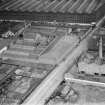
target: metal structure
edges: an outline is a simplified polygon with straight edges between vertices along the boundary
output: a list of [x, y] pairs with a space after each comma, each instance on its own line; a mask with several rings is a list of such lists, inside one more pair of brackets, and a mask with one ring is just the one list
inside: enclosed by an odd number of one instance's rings
[[[43, 21], [47, 21], [52, 22], [50, 21], [64, 22], [85, 23], [89, 23], [98, 21], [103, 15], [104, 13], [104, 9], [105, 5], [103, 0], [69, 0], [60, 0], [62, 1], [56, 0], [52, 0], [54, 1], [48, 0], [38, 0], [40, 1], [34, 0], [29, 1], [27, 0], [26, 1], [20, 0], [16, 0], [18, 1], [13, 0], [11, 1], [7, 0], [5, 3], [5, 1], [0, 4], [0, 19], [9, 20], [24, 20]], [[100, 12], [101, 10], [101, 14]]]

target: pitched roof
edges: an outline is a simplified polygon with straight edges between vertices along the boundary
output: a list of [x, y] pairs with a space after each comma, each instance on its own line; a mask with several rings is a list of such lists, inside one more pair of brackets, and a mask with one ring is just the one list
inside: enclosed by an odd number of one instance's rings
[[103, 5], [104, 3], [103, 4], [102, 0], [8, 0], [5, 2], [1, 3], [0, 7], [0, 11], [5, 10], [12, 11], [10, 10], [15, 11], [27, 11], [34, 12], [32, 11], [42, 12], [40, 11], [49, 12], [55, 12], [55, 13], [57, 12], [66, 13], [64, 12], [69, 13], [85, 13], [89, 14], [94, 12], [98, 10], [97, 9]]
[[104, 16], [105, 2], [105, 0], [6, 0], [0, 4], [0, 19], [3, 20], [23, 20], [40, 21], [49, 21], [66, 22], [85, 23], [89, 23], [98, 21], [100, 18]]

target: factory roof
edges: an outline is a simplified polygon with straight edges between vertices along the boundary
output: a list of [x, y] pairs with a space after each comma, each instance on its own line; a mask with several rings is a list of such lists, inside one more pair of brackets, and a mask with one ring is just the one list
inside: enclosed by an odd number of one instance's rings
[[[71, 19], [69, 18], [74, 18], [70, 16], [73, 15], [75, 15], [75, 20], [77, 21], [81, 20], [80, 17], [81, 18], [81, 14], [83, 18], [87, 18], [82, 20], [88, 21], [86, 20], [88, 18], [93, 19], [93, 20], [89, 20], [89, 22], [95, 20], [98, 16], [100, 16], [99, 10], [103, 7], [105, 7], [104, 4], [105, 6], [105, 1], [103, 0], [6, 0], [0, 4], [0, 15], [4, 14], [2, 15], [5, 17], [3, 18], [8, 17], [3, 15], [8, 13], [6, 12], [12, 12], [13, 14], [9, 14], [12, 15], [11, 18], [13, 15], [15, 13], [18, 13], [14, 15], [16, 15], [20, 13], [24, 15], [24, 19], [26, 19], [27, 16], [25, 15], [28, 13], [31, 15], [27, 17], [29, 17], [32, 18], [28, 20], [36, 20], [38, 19], [34, 19], [37, 17], [41, 19], [46, 21], [47, 20], [51, 21], [54, 20], [58, 20], [56, 19], [61, 17], [63, 18], [59, 20], [62, 21], [64, 21], [62, 20], [69, 22], [67, 21]], [[47, 19], [45, 19], [45, 18], [47, 14]], [[44, 19], [42, 19], [42, 14], [43, 16]], [[34, 16], [36, 14], [37, 14], [36, 17]], [[1, 15], [0, 18], [2, 17]], [[98, 10], [98, 14], [97, 12]], [[33, 12], [34, 14], [33, 16]], [[79, 18], [77, 17], [79, 16]]]
[[6, 1], [2, 3], [1, 2], [0, 9], [0, 10], [4, 10], [11, 11], [11, 10], [16, 11], [27, 11], [34, 12], [32, 11], [42, 12], [40, 11], [49, 12], [56, 12], [54, 13], [58, 12], [65, 13], [65, 12], [70, 13], [85, 13], [89, 14], [94, 12], [98, 10], [98, 9], [105, 3], [101, 1], [103, 0], [10, 0]]

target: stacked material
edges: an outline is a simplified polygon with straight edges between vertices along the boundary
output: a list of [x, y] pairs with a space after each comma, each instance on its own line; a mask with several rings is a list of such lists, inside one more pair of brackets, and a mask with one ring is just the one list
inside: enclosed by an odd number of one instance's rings
[[89, 85], [85, 86], [81, 84], [77, 83], [73, 83], [71, 84], [67, 82], [65, 83], [60, 84], [57, 88], [49, 98], [46, 103], [48, 103], [45, 105], [104, 105], [105, 103], [105, 99], [104, 101], [105, 95], [105, 88], [97, 87]]
[[105, 69], [105, 65], [103, 61], [103, 64], [102, 62], [99, 58], [96, 53], [93, 52], [93, 54], [89, 53], [87, 53], [83, 59], [79, 62], [78, 61], [78, 66], [79, 72], [81, 72], [82, 74], [82, 72], [87, 74], [94, 75], [104, 75], [105, 74], [105, 70], [103, 69]]

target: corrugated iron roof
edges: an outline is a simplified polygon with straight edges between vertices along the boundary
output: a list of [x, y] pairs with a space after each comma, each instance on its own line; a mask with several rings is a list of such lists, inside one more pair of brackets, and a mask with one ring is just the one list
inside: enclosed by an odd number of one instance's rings
[[0, 11], [5, 10], [12, 11], [10, 10], [15, 11], [23, 11], [21, 12], [27, 11], [32, 12], [34, 11], [39, 12], [43, 11], [44, 12], [53, 12], [57, 13], [55, 12], [70, 13], [85, 13], [89, 14], [94, 12], [98, 10], [97, 9], [103, 5], [105, 3], [101, 1], [103, 0], [7, 0], [7, 1], [0, 4]]
[[23, 20], [34, 21], [46, 21], [53, 22], [51, 21], [63, 22], [72, 23], [70, 22], [77, 23], [87, 23], [96, 22], [101, 18], [104, 16], [105, 2], [105, 0], [5, 0], [4, 2], [0, 3], [0, 20], [20, 20], [25, 21]]

